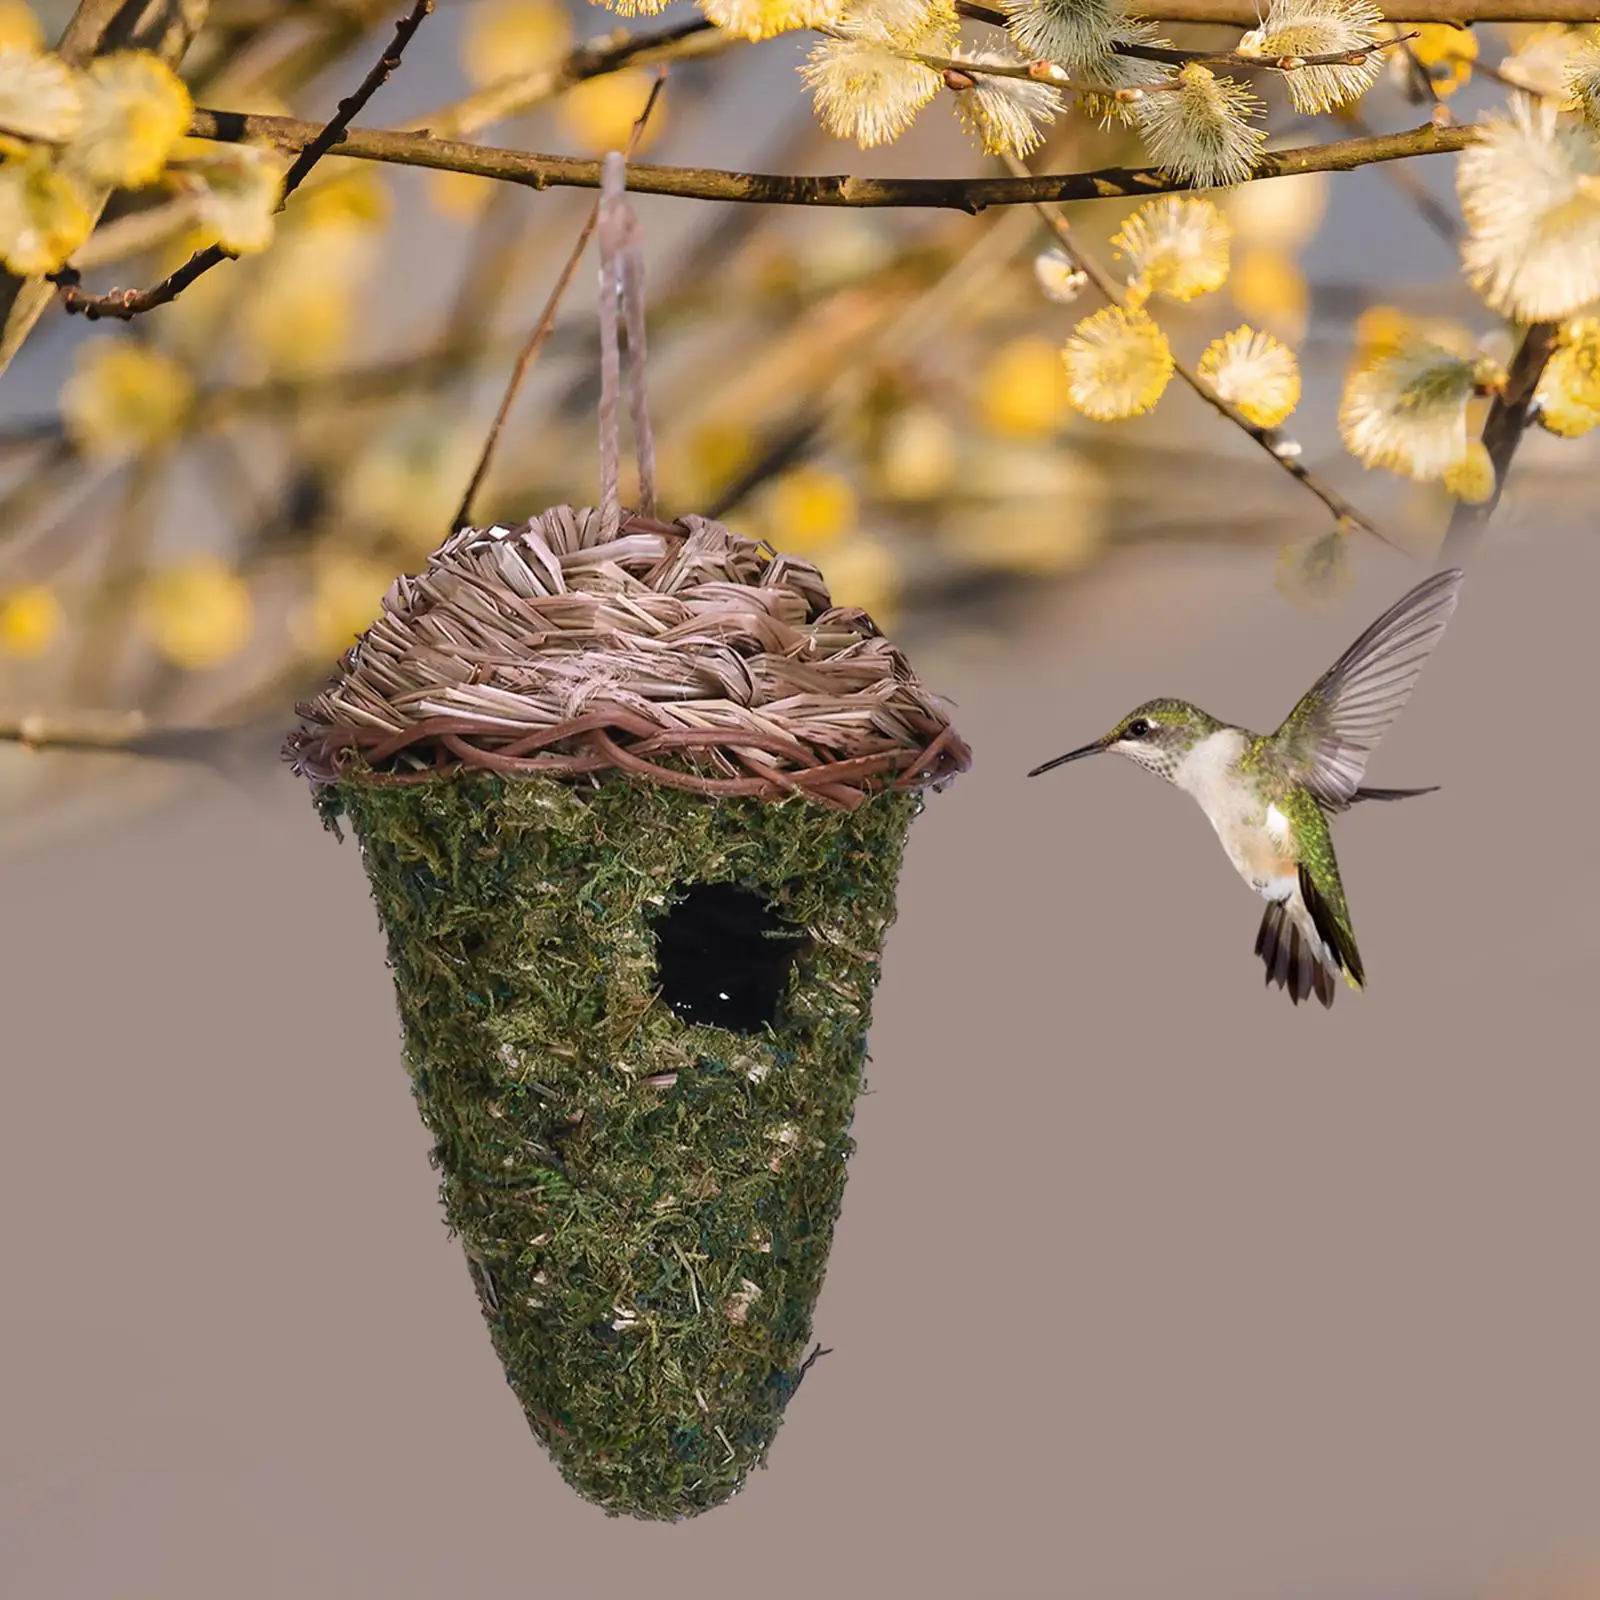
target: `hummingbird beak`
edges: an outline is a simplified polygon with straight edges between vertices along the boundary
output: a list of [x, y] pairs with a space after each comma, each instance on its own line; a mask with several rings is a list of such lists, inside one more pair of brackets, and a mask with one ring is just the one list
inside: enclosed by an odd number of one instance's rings
[[1052, 759], [1029, 771], [1027, 776], [1033, 777], [1070, 762], [1102, 752], [1108, 748], [1108, 741], [1103, 738], [1092, 743]]

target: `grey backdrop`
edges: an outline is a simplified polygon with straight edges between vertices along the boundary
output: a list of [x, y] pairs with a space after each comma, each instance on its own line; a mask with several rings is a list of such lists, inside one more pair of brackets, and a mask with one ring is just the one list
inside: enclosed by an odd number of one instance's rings
[[1600, 556], [1592, 531], [1529, 530], [1486, 548], [1412, 707], [1372, 768], [1377, 783], [1442, 782], [1439, 796], [1350, 815], [1337, 833], [1372, 988], [1322, 1015], [1265, 993], [1251, 950], [1258, 912], [1191, 802], [1123, 763], [1089, 763], [1028, 783], [1021, 774], [1154, 692], [1185, 693], [1216, 713], [1267, 727], [1416, 569], [1369, 554], [1358, 592], [1329, 617], [1303, 617], [1275, 597], [1265, 554], [1184, 549], [1118, 561], [1028, 617], [1002, 655], [931, 645], [919, 663], [955, 700], [978, 763], [917, 825], [880, 997], [860, 1143], [816, 1331], [836, 1352], [813, 1371], [762, 1471], [735, 1503], [678, 1528], [609, 1521], [569, 1493], [530, 1436], [495, 1364], [456, 1245], [446, 1236], [402, 1065], [381, 945], [354, 847], [325, 837], [294, 779], [264, 768], [254, 801], [213, 780], [172, 786], [158, 808], [13, 838], [0, 867], [0, 1592], [9, 1600], [344, 1600], [459, 1595], [1080, 1596], [1103, 1600], [1414, 1600], [1497, 1593], [1549, 1563], [1600, 1555], [1600, 1183], [1593, 991], [1597, 980], [1593, 603]]

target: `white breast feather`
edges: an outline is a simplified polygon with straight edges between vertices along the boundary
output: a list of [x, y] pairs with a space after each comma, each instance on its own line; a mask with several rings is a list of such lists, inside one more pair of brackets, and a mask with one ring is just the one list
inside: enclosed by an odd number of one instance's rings
[[[1276, 851], [1289, 833], [1289, 819], [1273, 804], [1263, 818], [1256, 798], [1236, 780], [1235, 767], [1245, 748], [1245, 735], [1237, 729], [1222, 729], [1199, 741], [1181, 762], [1173, 778], [1176, 784], [1194, 797], [1212, 824], [1232, 864], [1251, 887], [1268, 899], [1286, 899], [1296, 886], [1292, 878], [1267, 877], [1262, 870], [1259, 846], [1264, 823]], [[1250, 846], [1253, 839], [1258, 847], [1253, 853]]]

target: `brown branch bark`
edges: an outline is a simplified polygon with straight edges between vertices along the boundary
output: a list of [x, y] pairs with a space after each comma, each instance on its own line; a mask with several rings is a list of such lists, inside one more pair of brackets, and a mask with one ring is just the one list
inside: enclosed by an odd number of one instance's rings
[[[1126, 197], [1141, 198], [1192, 187], [1155, 168], [1126, 168], [1014, 178], [991, 176], [945, 179], [772, 174], [639, 164], [629, 166], [628, 182], [631, 193], [760, 204], [958, 209], [974, 214], [990, 206]], [[601, 162], [434, 138], [425, 131], [352, 129], [338, 151], [345, 157], [472, 174], [531, 187], [600, 187]], [[1257, 160], [1251, 178], [1351, 170], [1374, 163], [1462, 150], [1477, 134], [1472, 123], [1441, 128], [1429, 124], [1411, 130], [1266, 153]], [[300, 149], [320, 134], [321, 125], [295, 119], [199, 109], [190, 127], [194, 136], [227, 142], [266, 141], [287, 149]]]
[[[325, 154], [345, 140], [350, 124], [399, 66], [405, 50], [427, 16], [434, 10], [435, 0], [414, 0], [411, 11], [396, 24], [393, 39], [354, 93], [339, 102], [334, 116], [301, 150], [285, 176], [278, 206], [279, 211]], [[69, 268], [52, 278], [60, 286], [64, 308], [70, 313], [85, 315], [91, 321], [104, 317], [127, 321], [174, 300], [196, 280], [226, 260], [235, 259], [232, 252], [215, 243], [193, 254], [178, 270], [147, 290], [90, 294], [78, 287], [78, 274]]]
[[1556, 345], [1558, 329], [1555, 323], [1535, 323], [1527, 328], [1512, 361], [1504, 391], [1493, 399], [1481, 437], [1495, 470], [1495, 482], [1489, 498], [1481, 504], [1456, 503], [1440, 551], [1440, 566], [1461, 566], [1479, 540], [1498, 506], [1515, 453], [1526, 431], [1535, 390]]

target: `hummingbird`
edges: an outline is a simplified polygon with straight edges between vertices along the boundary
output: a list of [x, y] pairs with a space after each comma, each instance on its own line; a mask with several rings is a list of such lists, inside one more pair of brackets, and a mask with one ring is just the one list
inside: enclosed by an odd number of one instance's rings
[[1313, 685], [1274, 734], [1262, 735], [1222, 722], [1183, 700], [1159, 698], [1136, 707], [1102, 738], [1031, 769], [1030, 778], [1086, 756], [1109, 752], [1126, 757], [1192, 795], [1207, 815], [1235, 869], [1267, 903], [1254, 949], [1266, 968], [1266, 984], [1285, 988], [1296, 1006], [1314, 992], [1324, 1007], [1331, 1007], [1340, 976], [1353, 990], [1365, 987], [1365, 976], [1331, 839], [1330, 818], [1361, 801], [1392, 801], [1434, 792], [1438, 788], [1375, 789], [1362, 784], [1368, 759], [1405, 704], [1457, 604], [1463, 572], [1449, 568], [1422, 581], [1373, 623]]

